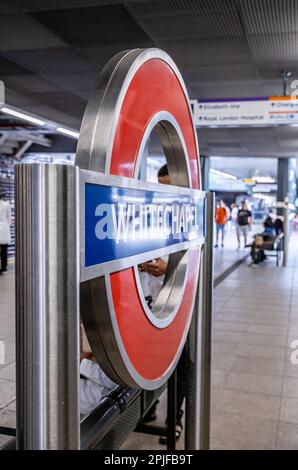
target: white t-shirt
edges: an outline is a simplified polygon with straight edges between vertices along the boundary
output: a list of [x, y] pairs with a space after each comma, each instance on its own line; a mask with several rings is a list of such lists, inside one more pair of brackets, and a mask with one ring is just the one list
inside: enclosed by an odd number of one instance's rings
[[149, 273], [144, 271], [140, 271], [139, 274], [142, 287], [144, 296], [145, 298], [151, 296], [153, 302], [156, 300], [161, 290], [165, 275], [157, 277]]
[[118, 386], [108, 377], [97, 363], [88, 359], [83, 359], [80, 364], [80, 374], [85, 378], [80, 378], [80, 411], [81, 415], [88, 415], [92, 410], [96, 408], [104, 397], [108, 395], [111, 391]]
[[[164, 281], [165, 275], [159, 276], [158, 277], [144, 271], [139, 271], [139, 275], [143, 291], [144, 297], [152, 296], [152, 301], [155, 302], [161, 290]], [[162, 258], [162, 260], [167, 263], [168, 261], [168, 256], [166, 256]]]
[[5, 245], [10, 243], [10, 234], [11, 214], [11, 208], [9, 202], [8, 202], [4, 200], [0, 199], [0, 246], [1, 244]]
[[231, 212], [231, 216], [232, 220], [236, 221], [237, 219], [238, 213], [238, 209], [239, 211], [238, 207], [233, 207]]

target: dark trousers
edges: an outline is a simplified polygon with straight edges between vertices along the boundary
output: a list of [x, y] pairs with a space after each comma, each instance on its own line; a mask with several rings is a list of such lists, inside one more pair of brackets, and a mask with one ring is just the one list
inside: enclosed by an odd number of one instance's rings
[[184, 348], [178, 363], [177, 366], [177, 422], [179, 422], [183, 416], [183, 412], [182, 407], [184, 399], [186, 395], [187, 381], [187, 361], [186, 346], [184, 346]]
[[1, 269], [0, 271], [6, 271], [7, 269], [7, 263], [8, 245], [6, 244], [2, 244], [4, 245], [0, 245], [1, 257]]
[[[182, 353], [177, 365], [177, 405], [176, 424], [180, 424], [183, 414], [182, 406], [185, 396], [186, 398], [187, 378], [187, 360], [186, 345], [185, 345]], [[158, 402], [157, 400], [149, 409], [144, 417], [144, 420], [146, 423], [147, 417], [156, 413], [156, 409]]]

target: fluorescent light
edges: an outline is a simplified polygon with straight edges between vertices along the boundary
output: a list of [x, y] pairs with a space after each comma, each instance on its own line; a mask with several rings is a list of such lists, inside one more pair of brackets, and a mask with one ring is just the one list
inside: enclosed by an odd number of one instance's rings
[[157, 168], [157, 167], [159, 168], [161, 166], [162, 162], [160, 160], [150, 157], [147, 158], [147, 163]]
[[7, 107], [2, 107], [1, 110], [1, 112], [8, 114], [13, 116], [30, 122], [37, 125], [41, 125], [42, 126], [46, 124], [46, 122], [40, 119], [36, 118], [32, 116], [15, 110]]
[[237, 180], [237, 177], [233, 175], [223, 172], [220, 171], [215, 169], [210, 169], [210, 173], [216, 174], [216, 175], [224, 177], [228, 179]]
[[265, 176], [256, 176], [252, 178], [256, 183], [274, 183], [276, 182], [274, 178]]
[[256, 199], [264, 199], [264, 195], [261, 193], [253, 193], [252, 197]]
[[74, 138], [77, 139], [79, 138], [79, 132], [73, 131], [69, 129], [62, 127], [57, 127], [56, 130], [61, 133]]
[[55, 123], [52, 121], [48, 120], [46, 121], [30, 115], [7, 106], [0, 107], [0, 111], [6, 114], [25, 120], [34, 124], [37, 125], [43, 126], [47, 124], [51, 128], [55, 127], [56, 129], [56, 131], [73, 138], [78, 139], [79, 135], [79, 133], [73, 130], [62, 127], [56, 127], [59, 123]]

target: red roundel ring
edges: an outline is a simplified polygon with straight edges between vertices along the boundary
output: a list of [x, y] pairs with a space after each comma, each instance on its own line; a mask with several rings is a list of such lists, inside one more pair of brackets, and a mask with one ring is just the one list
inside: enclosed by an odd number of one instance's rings
[[[200, 175], [198, 146], [186, 88], [177, 68], [170, 57], [158, 48], [147, 50], [135, 50], [119, 54], [110, 61], [102, 72], [100, 85], [88, 104], [83, 121], [79, 140], [76, 163], [82, 168], [90, 169], [108, 174], [135, 178], [141, 156], [141, 150], [153, 126], [161, 121], [166, 129], [167, 123], [179, 138], [184, 154], [184, 168], [180, 161], [172, 162], [170, 168], [176, 185], [181, 181], [183, 185], [200, 189]], [[180, 298], [177, 298], [177, 309], [168, 325], [161, 327], [151, 322], [144, 310], [144, 303], [141, 297], [136, 276], [136, 271], [133, 267], [104, 276], [104, 280], [100, 278], [89, 281], [82, 286], [82, 298], [81, 309], [85, 327], [93, 352], [108, 374], [114, 379], [131, 386], [151, 390], [160, 387], [170, 376], [180, 356], [188, 333], [197, 285], [200, 260], [200, 247], [187, 250], [187, 268]], [[182, 171], [185, 175], [179, 180]]]

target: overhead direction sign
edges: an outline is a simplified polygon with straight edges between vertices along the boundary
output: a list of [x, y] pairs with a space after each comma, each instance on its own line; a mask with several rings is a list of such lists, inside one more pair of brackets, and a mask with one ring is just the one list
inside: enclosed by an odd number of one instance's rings
[[194, 106], [195, 122], [197, 127], [224, 126], [267, 126], [287, 124], [285, 125], [298, 124], [298, 99], [290, 97], [259, 97], [255, 98], [238, 98], [232, 99], [202, 100], [198, 101], [196, 106]]
[[242, 180], [243, 182], [244, 183], [248, 185], [252, 185], [256, 184], [256, 181], [254, 179], [250, 178], [246, 178]]

